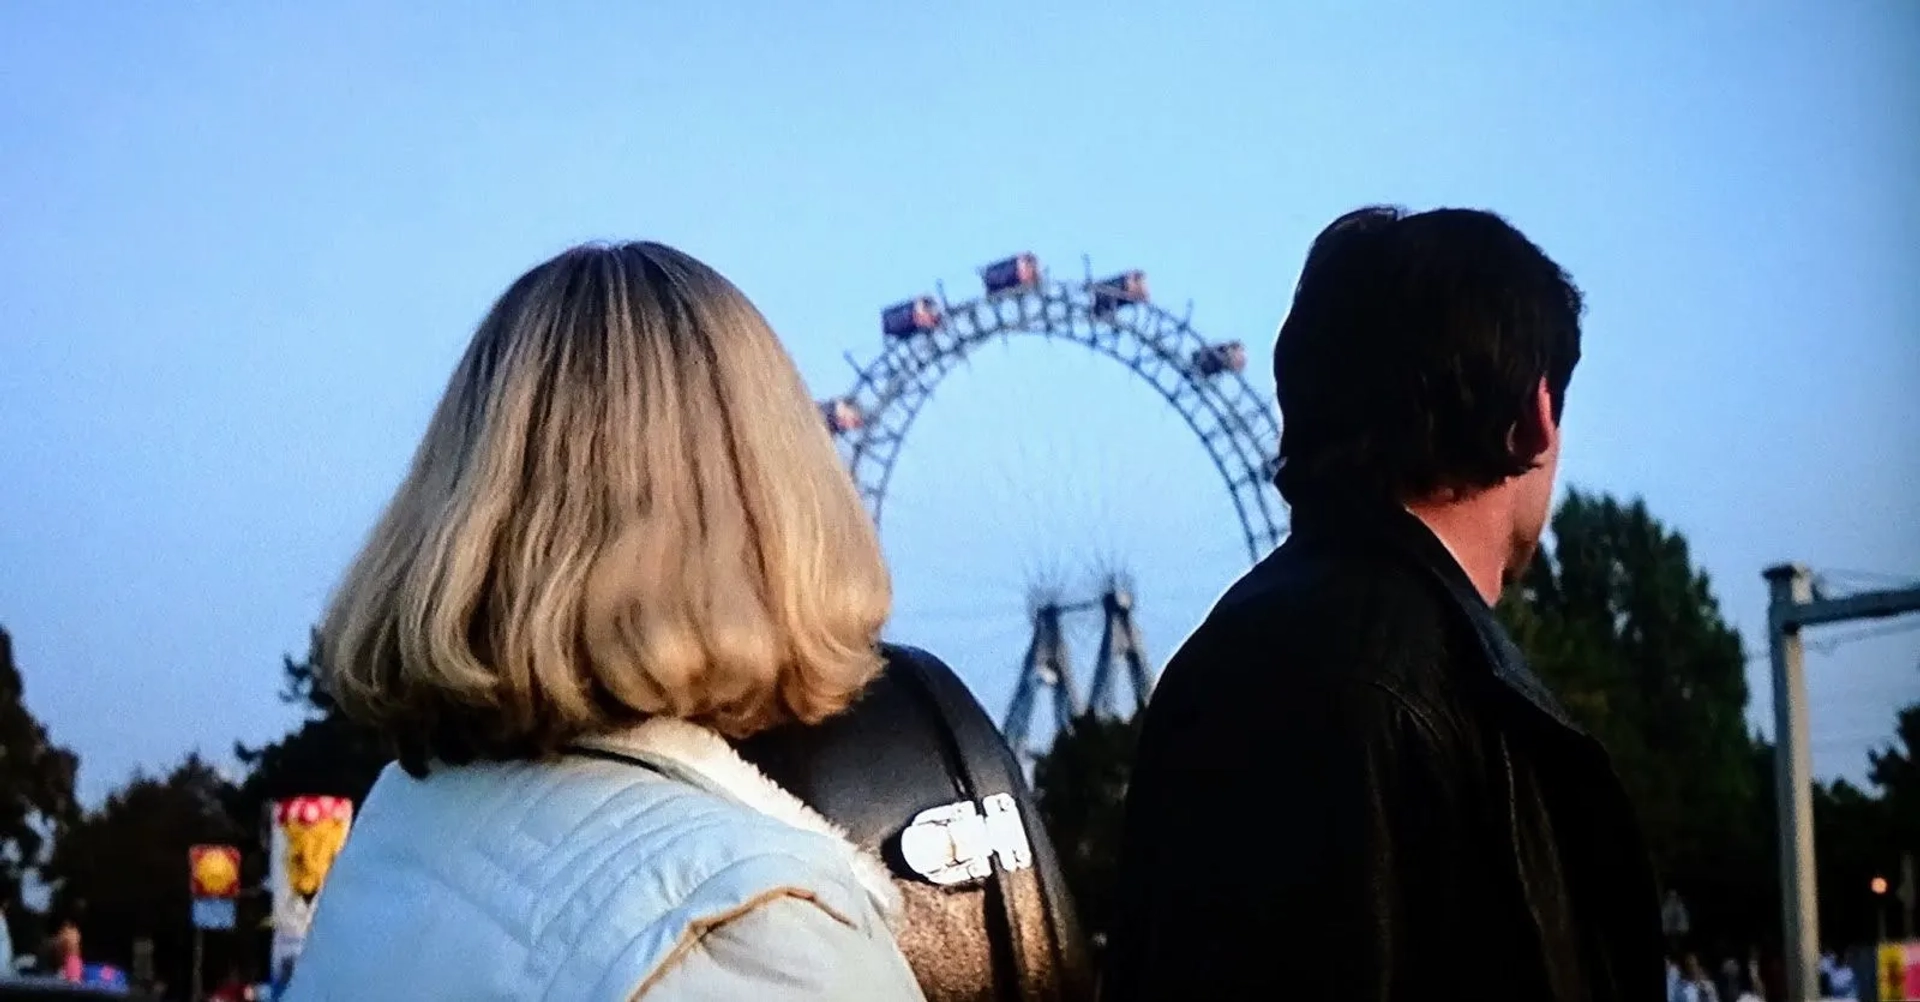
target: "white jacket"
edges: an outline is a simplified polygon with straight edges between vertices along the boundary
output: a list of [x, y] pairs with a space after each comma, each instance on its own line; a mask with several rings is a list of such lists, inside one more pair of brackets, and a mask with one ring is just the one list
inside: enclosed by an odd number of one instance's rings
[[900, 904], [884, 866], [738, 756], [719, 736], [681, 721], [657, 719], [589, 746], [641, 760], [649, 766], [578, 756], [553, 761], [436, 768], [422, 781], [390, 766], [373, 789], [328, 880], [287, 997], [294, 1001], [541, 1000], [545, 1002], [606, 1002], [731, 999], [777, 1002], [922, 1000], [922, 995], [887, 926]]

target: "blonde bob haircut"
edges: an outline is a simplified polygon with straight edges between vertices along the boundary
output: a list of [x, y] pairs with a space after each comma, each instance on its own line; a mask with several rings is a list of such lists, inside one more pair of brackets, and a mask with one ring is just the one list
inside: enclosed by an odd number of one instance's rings
[[698, 260], [658, 243], [571, 249], [517, 279], [487, 314], [454, 372], [405, 478], [335, 593], [322, 625], [323, 682], [344, 713], [391, 739], [406, 769], [422, 775], [430, 764], [538, 757], [653, 716], [679, 717], [742, 738], [787, 721], [815, 722], [845, 708], [879, 669], [878, 634], [889, 612], [890, 586], [873, 527], [794, 365], [759, 312], [732, 283]]

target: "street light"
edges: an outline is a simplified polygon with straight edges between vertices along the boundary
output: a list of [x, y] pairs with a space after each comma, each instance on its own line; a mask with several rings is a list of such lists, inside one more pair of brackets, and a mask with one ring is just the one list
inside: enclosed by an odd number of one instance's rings
[[1875, 908], [1878, 930], [1877, 944], [1887, 942], [1885, 906], [1885, 897], [1889, 889], [1888, 880], [1882, 876], [1874, 876], [1870, 882], [1870, 889], [1877, 899]]

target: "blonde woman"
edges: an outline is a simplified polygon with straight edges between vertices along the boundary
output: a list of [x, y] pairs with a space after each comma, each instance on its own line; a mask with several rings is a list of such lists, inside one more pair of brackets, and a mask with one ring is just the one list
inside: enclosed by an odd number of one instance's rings
[[373, 789], [329, 878], [290, 992], [294, 1000], [891, 1000], [923, 997], [889, 930], [897, 895], [881, 863], [737, 756], [728, 743], [788, 721], [816, 722], [846, 707], [882, 665], [875, 646], [891, 597], [872, 527], [794, 367], [761, 315], [731, 283], [701, 262], [663, 245], [641, 243], [574, 248], [519, 278], [491, 309], [455, 371], [406, 477], [340, 586], [324, 621], [325, 682], [345, 713], [392, 739], [400, 757]]

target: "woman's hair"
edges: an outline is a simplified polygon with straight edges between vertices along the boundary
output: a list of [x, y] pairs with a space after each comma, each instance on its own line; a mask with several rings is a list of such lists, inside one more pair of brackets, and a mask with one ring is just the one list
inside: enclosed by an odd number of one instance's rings
[[422, 775], [429, 763], [544, 756], [580, 737], [604, 733], [655, 715], [686, 719], [739, 738], [788, 720], [815, 722], [844, 708], [880, 668], [877, 640], [890, 606], [890, 585], [871, 523], [795, 368], [761, 314], [728, 279], [684, 253], [652, 242], [571, 249], [522, 276], [494, 303], [454, 372], [405, 478], [333, 597], [322, 627], [322, 680], [345, 714], [392, 739], [407, 770]]

